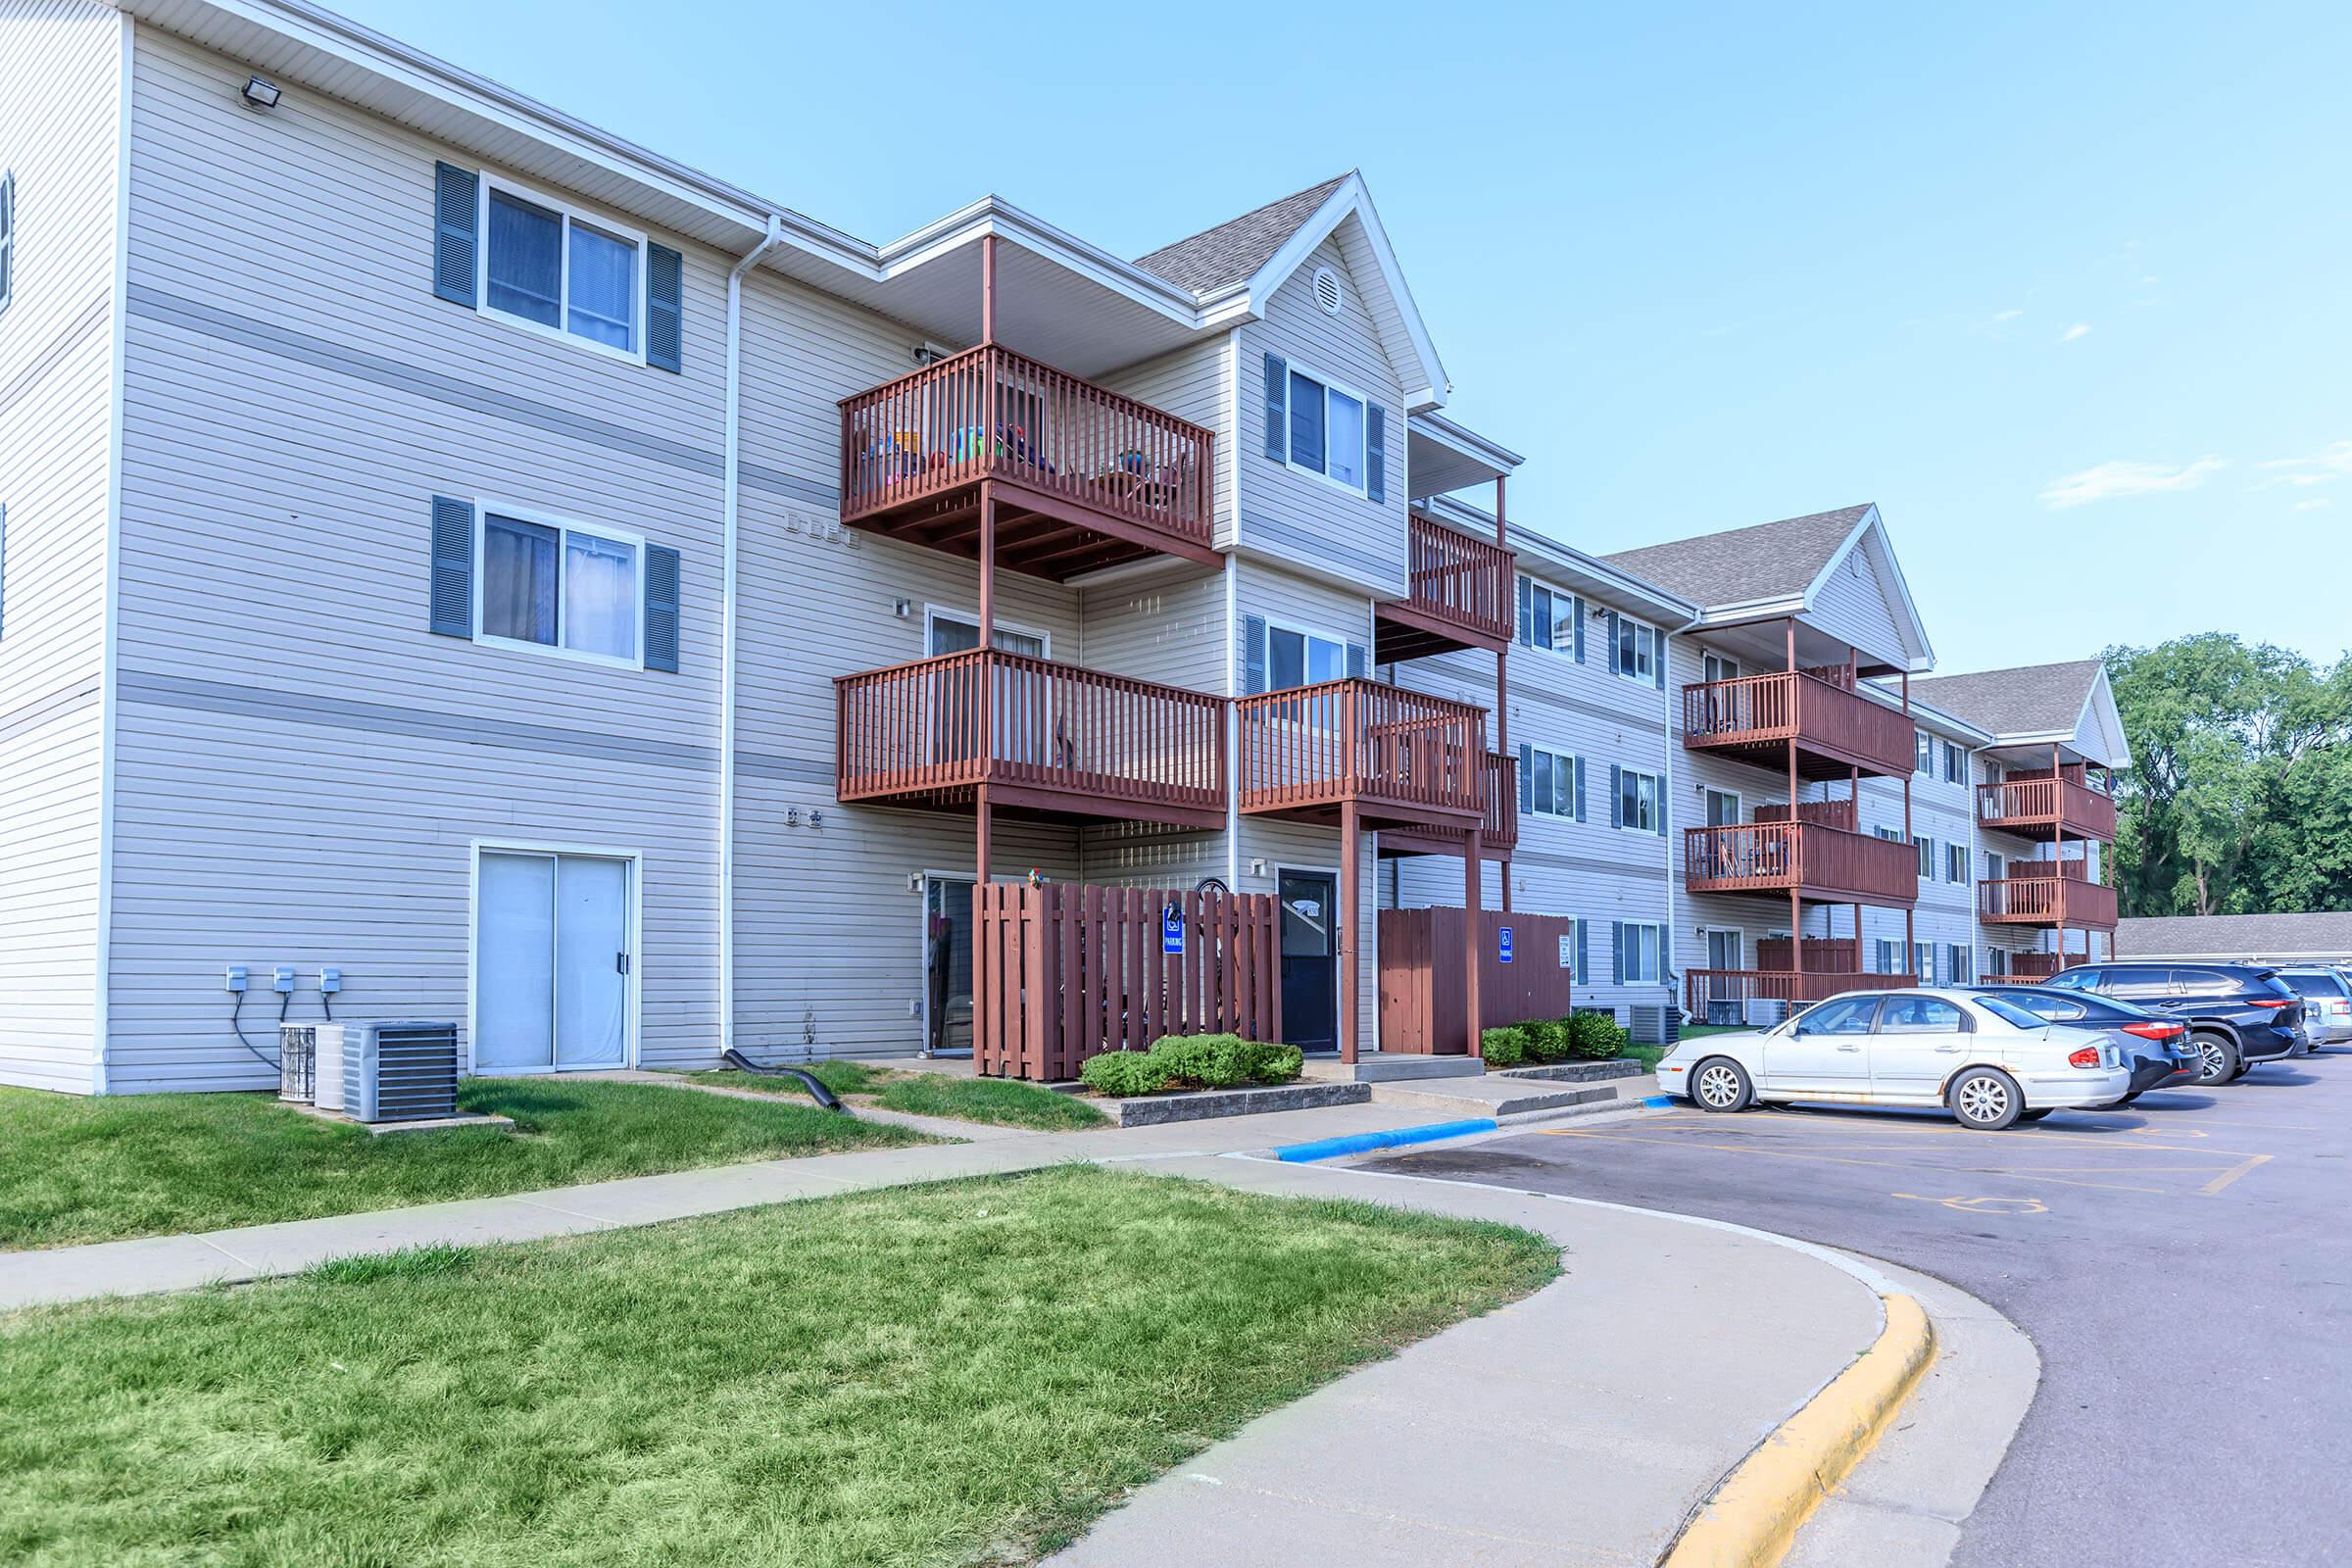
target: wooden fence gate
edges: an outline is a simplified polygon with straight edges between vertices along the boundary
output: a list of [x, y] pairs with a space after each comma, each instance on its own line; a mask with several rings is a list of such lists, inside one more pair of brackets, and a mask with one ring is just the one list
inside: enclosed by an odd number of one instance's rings
[[[1467, 1050], [1462, 958], [1464, 910], [1459, 906], [1378, 910], [1380, 1047], [1382, 1054], [1461, 1054]], [[1482, 909], [1480, 1003], [1483, 1029], [1534, 1019], [1565, 1017], [1571, 1011], [1576, 922], [1570, 917]], [[1500, 932], [1505, 925], [1512, 931], [1512, 962], [1500, 961]]]
[[974, 888], [973, 1053], [979, 1074], [1050, 1082], [1075, 1078], [1084, 1059], [1108, 1050], [1142, 1050], [1166, 1035], [1230, 1032], [1257, 1040], [1281, 1041], [1279, 906], [1272, 896], [1065, 884], [990, 884]]

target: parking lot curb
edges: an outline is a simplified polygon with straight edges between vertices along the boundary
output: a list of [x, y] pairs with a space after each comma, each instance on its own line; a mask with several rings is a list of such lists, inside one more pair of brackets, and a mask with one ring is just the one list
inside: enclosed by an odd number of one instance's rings
[[1769, 1568], [1786, 1557], [1801, 1525], [1874, 1446], [1936, 1356], [1936, 1332], [1919, 1301], [1905, 1293], [1882, 1293], [1886, 1323], [1878, 1340], [1738, 1464], [1690, 1519], [1663, 1559], [1663, 1568]]

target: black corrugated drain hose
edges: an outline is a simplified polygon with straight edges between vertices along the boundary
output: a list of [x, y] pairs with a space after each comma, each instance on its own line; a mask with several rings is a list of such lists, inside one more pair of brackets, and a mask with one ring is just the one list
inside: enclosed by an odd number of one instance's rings
[[840, 1101], [822, 1082], [811, 1073], [798, 1067], [770, 1067], [756, 1063], [731, 1047], [722, 1054], [722, 1062], [738, 1070], [758, 1076], [796, 1078], [822, 1108], [837, 1111], [846, 1110]]

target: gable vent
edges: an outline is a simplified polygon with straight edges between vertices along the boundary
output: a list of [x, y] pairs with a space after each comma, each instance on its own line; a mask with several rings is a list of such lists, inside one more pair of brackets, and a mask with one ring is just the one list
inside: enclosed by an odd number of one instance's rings
[[1312, 290], [1317, 303], [1325, 313], [1334, 316], [1339, 315], [1343, 305], [1343, 293], [1338, 275], [1329, 267], [1319, 267], [1312, 276]]

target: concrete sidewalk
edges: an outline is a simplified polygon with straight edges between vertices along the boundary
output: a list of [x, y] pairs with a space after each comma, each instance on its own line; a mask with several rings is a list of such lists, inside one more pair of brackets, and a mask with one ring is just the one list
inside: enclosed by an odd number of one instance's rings
[[1459, 1184], [1236, 1158], [1156, 1161], [1151, 1168], [1268, 1193], [1355, 1199], [1525, 1226], [1562, 1245], [1566, 1276], [1527, 1300], [1446, 1331], [1262, 1418], [1138, 1492], [1048, 1568], [1155, 1568], [1213, 1563], [1229, 1568], [1406, 1565], [1651, 1565], [1692, 1509], [1761, 1440], [1874, 1343], [1885, 1318], [1877, 1292], [1815, 1252], [1747, 1234], [1665, 1216]]

